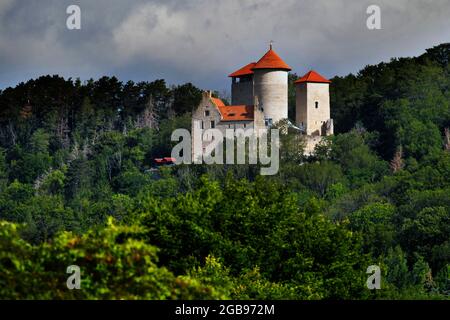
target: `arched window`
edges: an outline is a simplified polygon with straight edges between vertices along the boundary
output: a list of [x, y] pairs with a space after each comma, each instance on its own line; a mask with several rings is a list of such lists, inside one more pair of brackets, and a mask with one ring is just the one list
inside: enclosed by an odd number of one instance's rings
[[317, 100], [315, 103], [315, 108], [318, 109], [319, 107], [319, 103]]

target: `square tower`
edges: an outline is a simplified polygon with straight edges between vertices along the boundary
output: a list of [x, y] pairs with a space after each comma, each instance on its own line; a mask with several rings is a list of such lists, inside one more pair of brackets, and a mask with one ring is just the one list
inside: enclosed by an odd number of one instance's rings
[[295, 82], [296, 90], [296, 125], [304, 130], [307, 136], [325, 136], [333, 134], [333, 122], [330, 115], [330, 101], [329, 86], [331, 82], [314, 71], [310, 71], [304, 76], [299, 79]]
[[256, 63], [252, 62], [231, 74], [229, 76], [232, 80], [232, 91], [231, 89], [232, 97], [231, 105], [252, 105], [254, 100], [253, 81], [253, 73], [252, 69]]

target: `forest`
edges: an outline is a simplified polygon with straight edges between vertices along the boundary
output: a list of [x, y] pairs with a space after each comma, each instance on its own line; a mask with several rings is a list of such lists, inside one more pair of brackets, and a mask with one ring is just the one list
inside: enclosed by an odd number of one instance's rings
[[[302, 140], [292, 132], [282, 135], [279, 174], [260, 177], [258, 165], [181, 165], [152, 169], [154, 157], [169, 157], [174, 143], [170, 141], [172, 130], [179, 128], [191, 129], [191, 111], [199, 104], [202, 91], [191, 84], [172, 86], [161, 80], [150, 82], [122, 82], [113, 76], [83, 82], [58, 76], [43, 76], [0, 91], [0, 299], [302, 299], [450, 299], [450, 44], [440, 44], [418, 57], [400, 58], [366, 67], [357, 73], [331, 79], [331, 109], [336, 133], [319, 144], [313, 157], [304, 156]], [[381, 290], [368, 290], [366, 268], [377, 264], [381, 270]], [[81, 290], [68, 290], [66, 267], [78, 265], [81, 271]], [[293, 80], [298, 76], [290, 74], [290, 117], [295, 120]]]

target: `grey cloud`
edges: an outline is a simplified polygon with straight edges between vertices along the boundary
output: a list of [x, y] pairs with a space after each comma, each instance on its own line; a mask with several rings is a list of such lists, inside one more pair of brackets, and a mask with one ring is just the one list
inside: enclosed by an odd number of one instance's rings
[[[0, 0], [0, 88], [47, 73], [58, 73], [67, 77], [95, 78], [104, 75], [117, 75], [123, 80], [151, 80], [162, 77], [172, 83], [193, 82], [200, 87], [222, 90], [228, 87], [227, 74], [264, 54], [270, 40], [274, 40], [277, 52], [300, 74], [312, 68], [330, 77], [356, 71], [368, 64], [387, 60], [391, 57], [417, 55], [427, 48], [450, 40], [450, 0], [364, 0], [360, 1], [340, 0], [246, 0], [195, 0], [191, 1], [99, 0], [52, 0], [28, 1]], [[82, 10], [82, 31], [68, 31], [65, 26], [66, 16], [65, 9], [69, 4], [79, 4]], [[366, 28], [366, 8], [371, 4], [378, 4], [382, 10], [382, 30], [371, 31]]]

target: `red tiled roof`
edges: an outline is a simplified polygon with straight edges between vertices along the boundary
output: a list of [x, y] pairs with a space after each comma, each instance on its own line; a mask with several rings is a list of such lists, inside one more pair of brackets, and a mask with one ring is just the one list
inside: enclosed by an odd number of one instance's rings
[[286, 64], [272, 48], [255, 64], [256, 65], [252, 68], [253, 70], [258, 69], [279, 69], [288, 71], [292, 70], [290, 66]]
[[325, 78], [318, 73], [313, 70], [311, 70], [306, 74], [295, 82], [296, 83], [305, 83], [309, 82], [318, 83], [331, 83], [331, 81]]
[[155, 158], [154, 161], [158, 164], [167, 164], [174, 163], [176, 162], [176, 158], [169, 157], [165, 157], [163, 158]]
[[218, 109], [222, 117], [222, 121], [252, 121], [254, 118], [254, 106], [248, 105], [244, 105], [226, 106], [221, 99], [211, 97], [211, 99]]
[[253, 62], [249, 64], [234, 72], [229, 75], [229, 77], [239, 77], [248, 75], [252, 75], [254, 73], [252, 70], [252, 69], [256, 64], [257, 63]]
[[238, 105], [234, 106], [222, 106], [218, 107], [220, 112], [222, 116], [222, 121], [252, 121], [254, 118], [254, 106], [246, 105]]
[[217, 98], [211, 97], [212, 102], [218, 107], [220, 107], [225, 106], [224, 102], [221, 99]]

